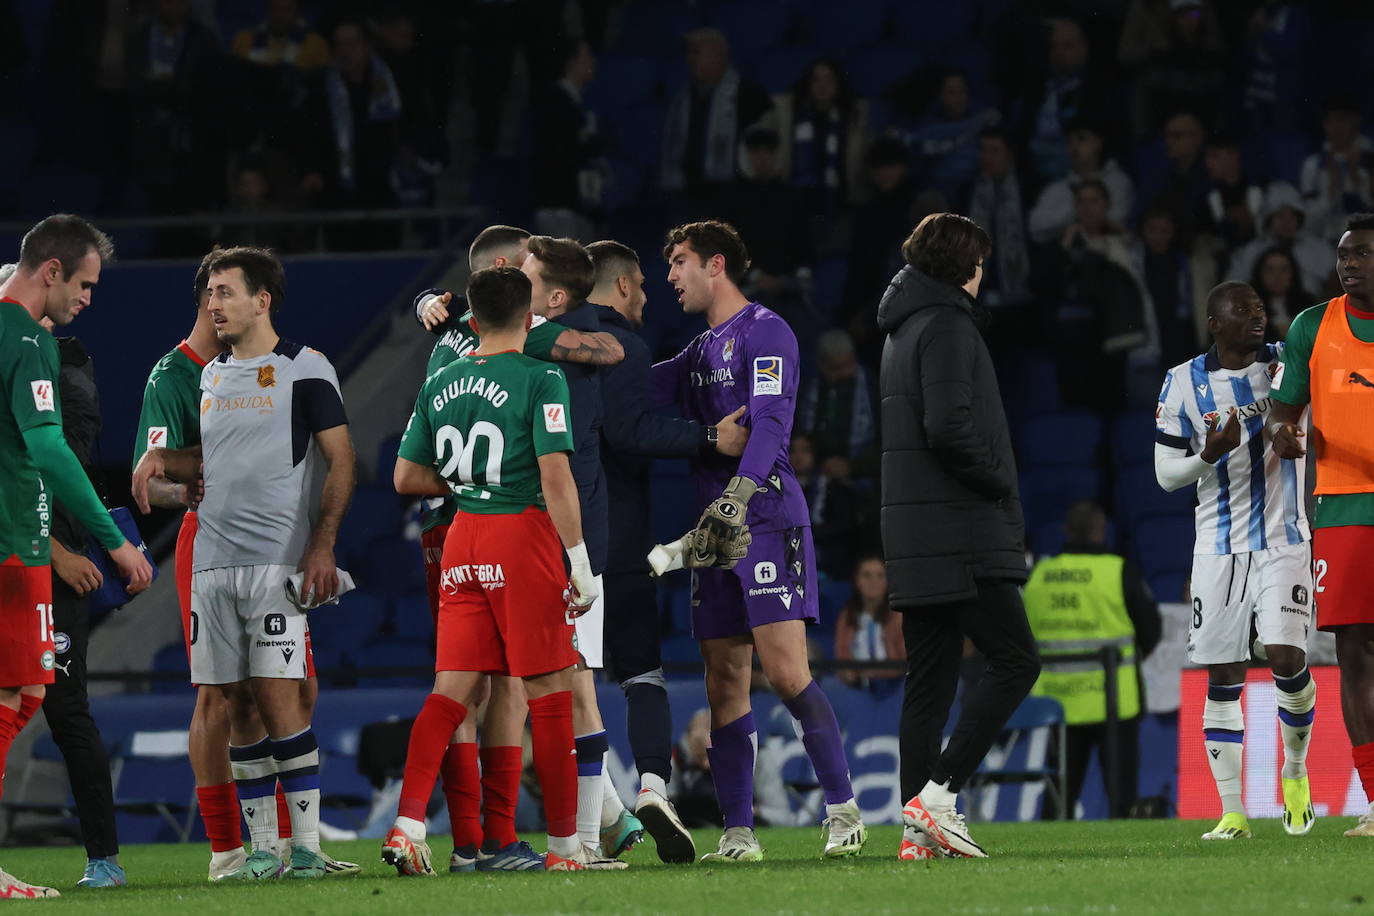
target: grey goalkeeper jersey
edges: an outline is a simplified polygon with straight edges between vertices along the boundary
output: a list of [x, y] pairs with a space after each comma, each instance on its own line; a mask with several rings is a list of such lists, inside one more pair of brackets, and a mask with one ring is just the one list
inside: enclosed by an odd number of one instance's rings
[[307, 544], [318, 509], [319, 494], [327, 468], [314, 440], [315, 433], [347, 423], [334, 367], [320, 352], [282, 340], [269, 355], [238, 361], [227, 352], [208, 363], [201, 375], [200, 413], [205, 495], [199, 509], [193, 568], [197, 572], [221, 567], [259, 565], [298, 565]]

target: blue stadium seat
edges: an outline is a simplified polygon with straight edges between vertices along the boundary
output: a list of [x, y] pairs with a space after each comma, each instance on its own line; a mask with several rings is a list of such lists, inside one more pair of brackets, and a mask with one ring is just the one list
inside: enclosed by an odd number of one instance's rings
[[820, 584], [819, 606], [821, 624], [832, 628], [841, 610], [853, 592], [853, 587], [851, 583], [845, 580], [823, 579]]
[[1028, 531], [1028, 539], [1027, 548], [1035, 555], [1037, 559], [1056, 555], [1062, 552], [1065, 538], [1062, 520], [1048, 522], [1037, 525], [1032, 531]]
[[1009, 417], [1015, 426], [1018, 422], [1018, 418], [1063, 410], [1059, 388], [1056, 366], [1052, 355], [1039, 351], [1029, 350], [1022, 353], [1008, 366], [999, 368], [999, 383]]
[[1155, 437], [1155, 425], [1153, 411], [1142, 410], [1121, 412], [1113, 420], [1111, 435], [1113, 463], [1119, 468], [1153, 465], [1153, 453]]
[[1073, 466], [1028, 467], [1020, 473], [1020, 492], [1027, 529], [1033, 531], [1043, 525], [1062, 522], [1066, 510], [1073, 503], [1082, 499], [1101, 500], [1102, 472], [1094, 465]]
[[338, 606], [330, 606], [311, 612], [311, 639], [319, 667], [321, 653], [355, 653], [377, 636], [386, 618], [386, 605], [382, 599], [372, 594], [358, 590], [345, 595]]
[[1152, 463], [1119, 469], [1116, 486], [1116, 512], [1130, 530], [1143, 518], [1156, 515], [1186, 515], [1191, 517], [1195, 503], [1195, 487], [1188, 486], [1172, 492], [1165, 492], [1158, 484]]
[[1104, 425], [1099, 416], [1090, 412], [1076, 410], [1035, 416], [1028, 419], [1019, 434], [1017, 444], [1017, 462], [1026, 467], [1064, 465], [1097, 464]]
[[663, 662], [682, 663], [699, 663], [701, 659], [699, 644], [689, 635], [666, 637], [662, 643], [662, 658]]
[[660, 65], [654, 57], [635, 55], [606, 55], [598, 60], [596, 77], [586, 90], [586, 102], [591, 108], [604, 114], [610, 114], [618, 110], [654, 101], [660, 93]]
[[388, 634], [402, 639], [428, 642], [434, 639], [435, 635], [434, 619], [430, 609], [428, 596], [424, 594], [396, 599], [391, 605], [391, 610], [388, 616]]
[[613, 210], [633, 205], [653, 183], [654, 170], [640, 152], [641, 158], [618, 155], [610, 159], [611, 180], [606, 193], [606, 206]]
[[422, 556], [418, 542], [393, 534], [375, 538], [368, 542], [353, 571], [358, 585], [377, 595], [392, 597], [422, 594], [426, 588]]
[[[435, 658], [427, 641], [396, 639], [382, 639], [369, 644], [357, 659], [358, 667], [414, 667], [432, 670]], [[430, 673], [418, 673], [414, 675], [395, 674], [364, 676], [359, 678], [359, 687], [394, 687], [419, 686], [433, 681]]]
[[824, 316], [834, 316], [841, 304], [847, 279], [848, 255], [843, 253], [823, 255], [817, 262], [814, 274], [813, 299], [817, 312]]
[[169, 644], [156, 652], [151, 661], [150, 670], [157, 672], [175, 672], [185, 675], [175, 680], [158, 680], [151, 683], [152, 691], [156, 693], [175, 693], [192, 690], [185, 644], [181, 638], [174, 643]]
[[519, 157], [489, 156], [478, 159], [470, 173], [470, 203], [491, 209], [491, 219], [513, 225], [526, 225], [534, 207], [532, 176], [528, 161]]
[[756, 79], [768, 92], [774, 94], [789, 93], [810, 63], [820, 55], [813, 48], [777, 47], [761, 54], [758, 58]]
[[1158, 573], [1149, 577], [1148, 582], [1156, 600], [1162, 603], [1184, 601], [1184, 591], [1189, 579], [1189, 570], [1174, 570]]
[[681, 536], [696, 522], [698, 516], [694, 512], [694, 498], [685, 460], [655, 460], [651, 474], [650, 489], [653, 535], [657, 543], [665, 543]]
[[658, 591], [660, 612], [660, 619], [666, 619], [669, 631], [674, 634], [691, 634], [691, 601], [690, 576], [685, 573], [674, 573], [662, 578]]
[[386, 485], [359, 486], [355, 491], [348, 511], [342, 523], [336, 546], [336, 555], [339, 565], [353, 572], [352, 566], [362, 560], [368, 543], [379, 536], [400, 534], [405, 504], [390, 486]]
[[391, 489], [391, 480], [403, 434], [398, 433], [383, 440], [379, 443], [376, 454], [376, 463], [375, 467], [377, 486], [385, 490]]
[[793, 11], [784, 0], [726, 0], [712, 5], [707, 14], [708, 23], [723, 32], [730, 41], [732, 54], [736, 60], [745, 61], [760, 53], [784, 44], [792, 25]]
[[189, 835], [194, 818], [195, 796], [194, 776], [186, 762], [187, 734], [184, 728], [163, 729], [156, 724], [129, 734], [121, 743], [111, 764], [115, 809], [122, 814], [157, 815], [176, 839], [184, 842]]
[[921, 57], [906, 47], [863, 47], [851, 51], [846, 59], [846, 68], [857, 94], [861, 96], [882, 96], [896, 84], [902, 81], [923, 64]]
[[1194, 520], [1190, 515], [1163, 515], [1149, 517], [1140, 521], [1135, 528], [1134, 547], [1136, 559], [1148, 577], [1166, 571], [1190, 570], [1195, 538]]

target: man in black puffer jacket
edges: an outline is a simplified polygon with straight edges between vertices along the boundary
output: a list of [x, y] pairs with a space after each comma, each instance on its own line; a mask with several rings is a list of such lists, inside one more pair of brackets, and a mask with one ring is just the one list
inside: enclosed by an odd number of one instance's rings
[[[939, 852], [980, 858], [986, 853], [972, 840], [956, 807], [956, 796], [1037, 678], [1039, 667], [1035, 644], [1017, 588], [1027, 577], [1024, 549], [1024, 527], [1010, 438], [992, 361], [979, 330], [975, 300], [991, 245], [985, 231], [966, 217], [942, 212], [925, 217], [902, 247], [907, 265], [892, 280], [878, 308], [878, 325], [887, 336], [881, 362], [882, 532], [892, 608], [902, 612], [908, 663], [900, 733], [904, 833], [899, 859], [930, 858]], [[971, 640], [988, 662], [984, 675], [964, 701], [957, 726], [946, 749], [941, 752], [941, 734], [954, 699], [965, 636]]]

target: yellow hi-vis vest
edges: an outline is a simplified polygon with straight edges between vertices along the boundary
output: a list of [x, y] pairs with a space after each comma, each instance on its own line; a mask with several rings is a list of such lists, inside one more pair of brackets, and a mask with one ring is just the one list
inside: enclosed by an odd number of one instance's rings
[[1096, 724], [1106, 721], [1105, 673], [1100, 661], [1056, 661], [1056, 655], [1081, 654], [1116, 645], [1122, 659], [1117, 676], [1118, 717], [1123, 720], [1135, 717], [1140, 709], [1134, 642], [1134, 630], [1126, 608], [1122, 585], [1123, 558], [1109, 554], [1063, 554], [1037, 562], [1023, 591], [1026, 611], [1041, 654], [1042, 671], [1032, 694], [1054, 697], [1063, 705], [1068, 725]]

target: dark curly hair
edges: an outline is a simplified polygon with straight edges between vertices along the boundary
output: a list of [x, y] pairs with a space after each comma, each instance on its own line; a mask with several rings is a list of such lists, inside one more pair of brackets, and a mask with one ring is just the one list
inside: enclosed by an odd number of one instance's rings
[[902, 255], [906, 262], [917, 270], [938, 281], [961, 287], [973, 278], [979, 263], [991, 253], [992, 245], [986, 231], [970, 218], [957, 214], [944, 212], [931, 214], [922, 219], [901, 247]]
[[664, 259], [669, 259], [673, 248], [678, 244], [689, 243], [691, 250], [699, 255], [703, 262], [718, 254], [724, 256], [726, 275], [737, 285], [741, 282], [750, 265], [750, 259], [745, 244], [734, 227], [727, 222], [716, 220], [706, 220], [677, 226], [668, 232], [663, 250]]

